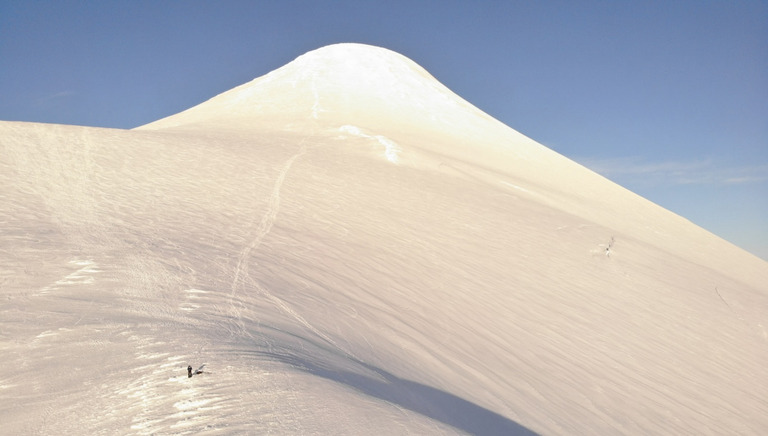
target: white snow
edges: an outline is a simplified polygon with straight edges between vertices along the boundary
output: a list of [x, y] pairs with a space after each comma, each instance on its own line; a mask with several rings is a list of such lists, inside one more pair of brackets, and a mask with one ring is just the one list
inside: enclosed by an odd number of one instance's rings
[[[0, 121], [0, 352], [7, 370], [0, 377], [0, 434], [16, 434], [766, 434], [768, 430], [768, 286], [767, 263], [572, 162], [490, 118], [445, 88], [415, 63], [386, 49], [343, 43], [310, 52], [282, 68], [181, 113], [132, 131]], [[186, 367], [204, 365], [204, 373], [188, 378]]]
[[392, 163], [398, 163], [399, 154], [401, 150], [395, 142], [384, 136], [380, 135], [370, 135], [363, 132], [363, 130], [358, 127], [349, 125], [344, 125], [339, 128], [339, 131], [364, 138], [377, 140], [375, 141], [384, 147], [384, 155], [387, 160]]

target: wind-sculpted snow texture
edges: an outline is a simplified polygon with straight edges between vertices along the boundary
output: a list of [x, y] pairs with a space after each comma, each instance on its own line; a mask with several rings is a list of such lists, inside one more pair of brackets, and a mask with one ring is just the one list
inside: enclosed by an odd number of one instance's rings
[[[0, 434], [564, 434], [768, 434], [768, 264], [572, 162], [490, 118], [445, 88], [409, 59], [380, 48], [345, 43], [316, 50], [275, 71], [184, 112], [131, 131], [0, 121], [0, 349], [5, 369], [0, 376]], [[186, 368], [204, 365], [203, 373], [188, 377]]]

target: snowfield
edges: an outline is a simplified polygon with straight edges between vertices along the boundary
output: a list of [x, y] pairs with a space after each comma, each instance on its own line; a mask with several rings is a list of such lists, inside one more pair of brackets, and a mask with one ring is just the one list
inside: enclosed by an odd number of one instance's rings
[[[451, 92], [413, 62], [389, 50], [356, 44], [340, 44], [313, 51], [285, 66], [186, 111], [133, 130], [0, 121], [0, 350], [5, 370], [0, 375], [0, 434], [20, 434], [393, 434], [565, 435], [618, 434], [762, 435], [768, 432], [768, 263], [611, 182], [496, 121]], [[187, 365], [204, 372], [188, 378]]]

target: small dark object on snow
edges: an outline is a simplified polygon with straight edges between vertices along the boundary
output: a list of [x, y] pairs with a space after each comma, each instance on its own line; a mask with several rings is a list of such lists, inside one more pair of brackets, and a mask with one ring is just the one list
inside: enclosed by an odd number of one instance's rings
[[201, 374], [204, 372], [201, 370], [204, 365], [202, 366], [197, 370], [193, 372], [192, 366], [190, 364], [187, 369], [188, 369], [188, 378], [190, 378], [194, 375]]

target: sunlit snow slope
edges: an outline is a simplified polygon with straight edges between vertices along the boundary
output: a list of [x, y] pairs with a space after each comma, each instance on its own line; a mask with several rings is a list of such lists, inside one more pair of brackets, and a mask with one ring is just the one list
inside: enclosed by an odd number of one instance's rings
[[[5, 370], [0, 375], [0, 433], [5, 434], [606, 434], [767, 434], [768, 424], [768, 264], [576, 164], [498, 122], [449, 91], [415, 63], [386, 49], [343, 43], [307, 53], [286, 66], [181, 113], [131, 131], [0, 121], [0, 350]], [[204, 371], [189, 379], [186, 365]]]

